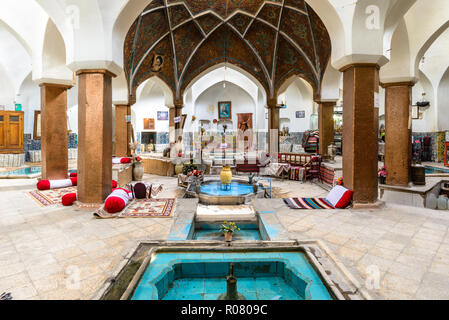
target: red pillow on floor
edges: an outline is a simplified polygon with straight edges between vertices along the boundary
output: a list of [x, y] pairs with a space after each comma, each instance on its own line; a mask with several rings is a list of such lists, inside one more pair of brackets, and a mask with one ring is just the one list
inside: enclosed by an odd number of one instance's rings
[[62, 198], [62, 202], [63, 206], [69, 206], [73, 205], [73, 204], [77, 199], [77, 194], [75, 193], [71, 193], [64, 195]]
[[338, 185], [337, 184], [330, 192], [326, 198], [327, 201], [331, 203], [334, 207], [339, 209], [343, 209], [349, 206], [352, 200], [353, 192], [354, 191], [349, 190], [342, 186]]

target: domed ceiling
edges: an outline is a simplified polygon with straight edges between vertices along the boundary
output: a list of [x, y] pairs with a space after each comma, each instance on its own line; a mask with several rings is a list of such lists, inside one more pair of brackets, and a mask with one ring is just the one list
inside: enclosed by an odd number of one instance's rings
[[302, 0], [277, 0], [273, 1], [253, 0], [154, 0], [135, 21], [127, 34], [124, 52], [126, 73], [130, 91], [130, 102], [135, 101], [135, 93], [138, 86], [152, 76], [157, 76], [167, 83], [173, 91], [175, 98], [179, 100], [188, 84], [203, 71], [217, 64], [226, 62], [237, 66], [254, 76], [265, 87], [268, 97], [275, 97], [278, 89], [290, 76], [297, 75], [303, 78], [311, 84], [317, 97], [319, 93], [321, 81], [331, 53], [331, 42], [325, 26], [315, 12]]

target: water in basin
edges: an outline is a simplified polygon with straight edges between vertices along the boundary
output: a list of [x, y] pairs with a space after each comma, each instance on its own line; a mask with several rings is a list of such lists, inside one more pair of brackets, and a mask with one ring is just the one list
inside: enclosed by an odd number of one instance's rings
[[147, 267], [134, 292], [131, 300], [217, 300], [220, 295], [226, 292], [226, 277], [229, 273], [230, 264], [234, 264], [234, 274], [237, 279], [237, 290], [248, 300], [332, 300], [333, 298], [315, 270], [302, 252], [289, 252], [176, 252], [156, 253]]
[[214, 183], [209, 183], [201, 186], [201, 192], [208, 195], [215, 196], [241, 196], [250, 194], [255, 192], [252, 185], [236, 182], [232, 182], [230, 186], [225, 191], [220, 182], [212, 182]]
[[40, 174], [41, 172], [41, 167], [36, 167], [30, 167], [18, 169], [12, 171], [4, 172], [0, 173], [1, 176], [6, 176], [10, 175], [15, 176], [25, 176], [29, 175]]
[[425, 166], [425, 173], [428, 174], [449, 174], [449, 169], [440, 168], [429, 166]]

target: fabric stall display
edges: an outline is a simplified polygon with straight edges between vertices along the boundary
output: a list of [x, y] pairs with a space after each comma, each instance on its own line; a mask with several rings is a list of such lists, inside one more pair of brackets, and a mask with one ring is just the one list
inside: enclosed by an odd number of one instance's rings
[[305, 168], [303, 167], [291, 167], [290, 170], [290, 180], [299, 181], [304, 181], [304, 176]]
[[432, 161], [432, 138], [429, 136], [425, 136], [423, 139], [423, 146], [422, 161]]
[[306, 131], [303, 136], [302, 145], [305, 151], [305, 152], [312, 153], [317, 153], [319, 148], [319, 130], [315, 130], [311, 131]]
[[117, 158], [113, 158], [112, 161], [113, 164], [130, 164], [132, 161], [132, 159], [128, 157], [124, 157], [120, 158], [121, 157]]
[[72, 177], [72, 178], [60, 180], [40, 180], [37, 184], [37, 189], [41, 191], [46, 190], [62, 188], [74, 186], [77, 186], [77, 177]]

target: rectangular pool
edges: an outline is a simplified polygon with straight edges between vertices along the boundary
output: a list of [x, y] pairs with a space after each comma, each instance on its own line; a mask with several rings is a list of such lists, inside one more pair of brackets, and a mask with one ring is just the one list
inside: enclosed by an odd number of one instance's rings
[[333, 297], [303, 252], [296, 251], [288, 252], [222, 252], [204, 251], [202, 252], [170, 252], [154, 254], [136, 286], [131, 298], [133, 300], [217, 300], [220, 295], [226, 292], [226, 277], [229, 273], [230, 265], [234, 263], [234, 275], [237, 279], [237, 290], [248, 300], [333, 300]]

